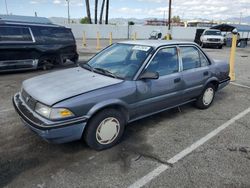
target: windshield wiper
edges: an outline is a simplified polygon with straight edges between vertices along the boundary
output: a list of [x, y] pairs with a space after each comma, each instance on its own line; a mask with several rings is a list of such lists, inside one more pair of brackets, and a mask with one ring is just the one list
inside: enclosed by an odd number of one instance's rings
[[82, 64], [82, 67], [87, 69], [93, 72], [93, 67], [88, 64], [89, 63], [86, 63]]
[[101, 68], [93, 68], [94, 72], [96, 69], [97, 71], [105, 74], [106, 75], [113, 76], [111, 77], [117, 78], [117, 76], [113, 73], [105, 69]]

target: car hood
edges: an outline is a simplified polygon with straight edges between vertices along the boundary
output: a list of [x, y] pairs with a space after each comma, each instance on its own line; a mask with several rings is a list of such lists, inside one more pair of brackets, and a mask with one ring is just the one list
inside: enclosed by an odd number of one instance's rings
[[23, 88], [32, 98], [45, 104], [51, 106], [56, 103], [65, 99], [87, 92], [122, 82], [122, 80], [117, 79], [89, 71], [80, 67], [76, 67], [78, 68], [73, 68], [46, 74], [29, 79], [23, 82]]
[[204, 35], [205, 38], [209, 39], [213, 38], [220, 39], [224, 39], [224, 37], [223, 36], [215, 35]]

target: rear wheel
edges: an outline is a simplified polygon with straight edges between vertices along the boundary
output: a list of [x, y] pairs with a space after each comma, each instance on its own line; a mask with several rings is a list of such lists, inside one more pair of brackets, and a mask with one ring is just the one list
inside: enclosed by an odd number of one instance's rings
[[96, 114], [90, 121], [87, 126], [83, 136], [85, 141], [89, 147], [90, 147], [96, 150], [101, 150], [109, 148], [113, 146], [119, 142], [120, 141], [124, 131], [125, 123], [126, 122], [124, 116], [120, 111], [113, 109], [106, 109]]
[[215, 93], [215, 86], [212, 84], [208, 84], [202, 93], [199, 97], [196, 102], [196, 106], [201, 109], [206, 109], [211, 106], [212, 103], [214, 99]]

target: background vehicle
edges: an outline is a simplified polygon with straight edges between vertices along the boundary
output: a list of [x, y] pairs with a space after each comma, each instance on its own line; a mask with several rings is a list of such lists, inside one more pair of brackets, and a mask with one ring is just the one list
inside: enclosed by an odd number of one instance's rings
[[29, 79], [23, 82], [22, 91], [16, 94], [13, 99], [14, 106], [21, 117], [30, 128], [46, 140], [57, 143], [67, 142], [84, 138], [87, 144], [91, 147], [99, 150], [108, 148], [118, 143], [121, 139], [126, 124], [153, 114], [191, 102], [195, 102], [197, 108], [206, 109], [212, 104], [216, 92], [226, 86], [229, 82], [229, 65], [225, 62], [216, 62], [209, 58], [196, 44], [188, 42], [181, 42], [158, 40], [148, 40], [146, 41], [134, 41], [120, 42], [112, 45], [102, 51], [80, 67], [54, 72]]
[[42, 68], [47, 69], [51, 68], [54, 64], [64, 64], [67, 59], [77, 63], [78, 57], [76, 43], [73, 35], [71, 29], [56, 25], [52, 24], [46, 18], [14, 16], [4, 16], [0, 21], [0, 71], [21, 70]]
[[154, 40], [158, 39], [161, 39], [162, 37], [162, 32], [159, 30], [155, 30], [151, 32], [149, 39], [156, 39]]
[[220, 30], [212, 29], [209, 29], [205, 30], [202, 34], [200, 38], [200, 45], [203, 47], [209, 46], [214, 47], [220, 48], [220, 50], [223, 46], [224, 42], [224, 37], [222, 35]]

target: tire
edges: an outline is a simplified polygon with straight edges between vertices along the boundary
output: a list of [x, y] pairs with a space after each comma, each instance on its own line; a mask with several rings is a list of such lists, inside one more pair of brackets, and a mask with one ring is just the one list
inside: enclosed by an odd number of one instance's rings
[[202, 41], [200, 45], [202, 49], [203, 47], [204, 49], [204, 43]]
[[210, 107], [213, 102], [215, 94], [215, 86], [212, 84], [208, 84], [205, 88], [202, 93], [198, 98], [195, 104], [197, 108], [202, 109], [206, 109]]
[[[126, 122], [124, 115], [119, 111], [114, 109], [105, 109], [95, 115], [90, 121], [87, 125], [86, 129], [83, 136], [84, 140], [89, 147], [96, 150], [100, 150], [107, 149], [117, 144], [121, 140], [124, 130]], [[106, 133], [111, 133], [111, 136], [110, 134]]]
[[221, 49], [222, 49], [223, 45], [219, 45], [218, 48]]
[[38, 65], [41, 69], [45, 71], [48, 70], [52, 69], [54, 65], [53, 64], [53, 60], [49, 58], [47, 58], [43, 57], [45, 58], [40, 58]]

